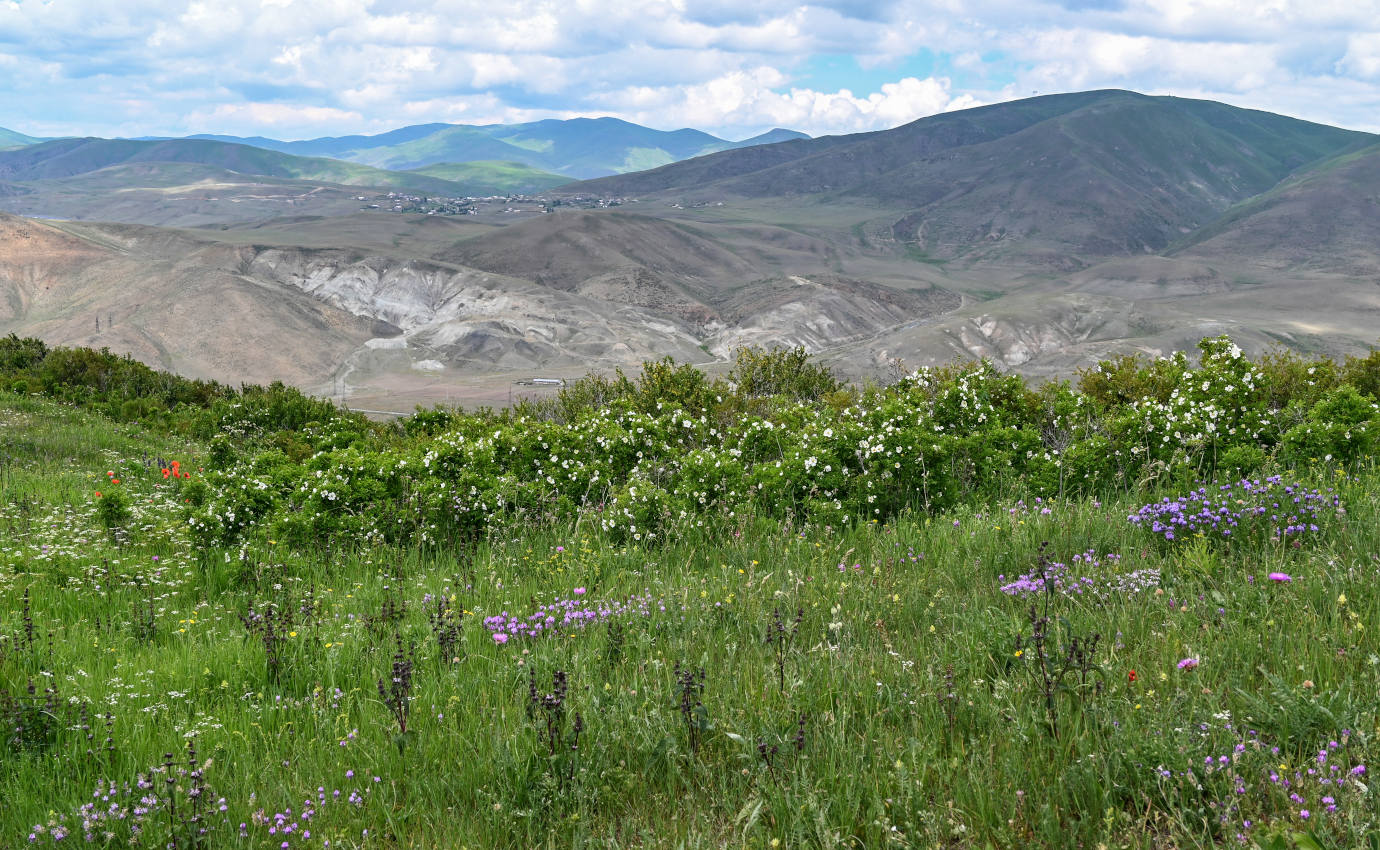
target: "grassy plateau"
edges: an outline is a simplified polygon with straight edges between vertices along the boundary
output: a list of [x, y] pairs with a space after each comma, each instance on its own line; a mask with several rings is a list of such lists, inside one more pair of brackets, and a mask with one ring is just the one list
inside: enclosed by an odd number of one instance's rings
[[[1330, 366], [1283, 356], [1251, 365], [1224, 341], [1204, 342], [1203, 361], [1109, 362], [1078, 385], [1031, 390], [980, 365], [917, 373], [888, 388], [842, 388], [797, 355], [741, 354], [729, 385], [652, 363], [638, 383], [589, 378], [552, 402], [501, 412], [422, 411], [403, 423], [372, 424], [283, 390], [195, 385], [89, 352], [81, 359], [10, 338], [0, 373], [0, 846], [239, 848], [737, 847], [1344, 848], [1380, 846], [1374, 771], [1380, 768], [1380, 471], [1374, 463], [1376, 357]], [[598, 467], [569, 487], [560, 475]], [[311, 421], [293, 421], [293, 397]]]

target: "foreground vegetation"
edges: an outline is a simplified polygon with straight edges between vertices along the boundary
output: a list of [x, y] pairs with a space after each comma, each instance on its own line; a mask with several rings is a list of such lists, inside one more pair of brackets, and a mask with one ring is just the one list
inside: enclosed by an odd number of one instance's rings
[[1365, 847], [1380, 829], [1369, 775], [1380, 752], [1374, 697], [1380, 687], [1380, 471], [1374, 467], [1380, 356], [1336, 365], [1283, 356], [1252, 362], [1223, 339], [1205, 342], [1202, 361], [1109, 362], [1073, 387], [1032, 388], [980, 365], [916, 373], [887, 388], [847, 389], [798, 354], [746, 352], [727, 385], [673, 364], [651, 364], [639, 379], [587, 379], [551, 403], [504, 412], [427, 411], [394, 426], [370, 423], [280, 387], [240, 390], [181, 381], [96, 352], [55, 352], [11, 338], [0, 356], [0, 720], [0, 846], [88, 841], [99, 846], [258, 847], [877, 846]]

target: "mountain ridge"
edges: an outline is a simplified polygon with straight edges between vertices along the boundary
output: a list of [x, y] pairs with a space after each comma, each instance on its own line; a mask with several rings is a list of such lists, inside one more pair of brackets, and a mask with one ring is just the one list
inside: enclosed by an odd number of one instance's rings
[[25, 146], [39, 142], [44, 140], [39, 138], [26, 135], [0, 126], [0, 149]]
[[944, 261], [1029, 263], [1043, 257], [1061, 257], [1056, 267], [1085, 265], [1079, 255], [1103, 256], [1163, 250], [1176, 238], [1278, 183], [1299, 168], [1378, 138], [1372, 135], [1209, 102], [1106, 90], [1065, 95], [1051, 95], [928, 117], [891, 130], [786, 143], [757, 149], [723, 152], [637, 174], [606, 177], [561, 188], [567, 193], [696, 201], [787, 199], [806, 204], [861, 203], [908, 211], [897, 220], [891, 236], [919, 257]]
[[475, 125], [436, 123], [413, 125], [374, 135], [355, 135], [294, 141], [285, 141], [256, 136], [198, 135], [187, 138], [237, 143], [301, 156], [325, 156], [387, 169], [412, 170], [443, 162], [510, 161], [577, 179], [638, 170], [710, 152], [767, 144], [806, 136], [798, 131], [776, 128], [745, 140], [731, 141], [689, 127], [665, 132], [613, 117], [596, 118], [546, 119], [528, 123]]
[[300, 157], [250, 146], [209, 140], [173, 140], [153, 141], [71, 138], [39, 143], [7, 151], [0, 151], [0, 181], [21, 182], [60, 179], [95, 172], [105, 168], [136, 163], [193, 163], [221, 168], [236, 173], [281, 178], [306, 179], [325, 183], [382, 188], [389, 187], [461, 196], [464, 186], [433, 177], [389, 171], [321, 157]]

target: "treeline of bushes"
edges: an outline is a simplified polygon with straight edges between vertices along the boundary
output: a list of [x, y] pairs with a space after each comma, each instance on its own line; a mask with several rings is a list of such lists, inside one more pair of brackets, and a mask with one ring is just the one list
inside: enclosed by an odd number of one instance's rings
[[918, 370], [887, 386], [848, 386], [799, 351], [743, 351], [725, 380], [667, 360], [645, 364], [640, 375], [587, 376], [550, 399], [502, 411], [425, 410], [401, 422], [391, 436], [319, 443], [309, 458], [271, 448], [238, 449], [227, 440], [219, 444], [210, 498], [190, 520], [203, 545], [226, 545], [259, 528], [279, 539], [435, 544], [536, 523], [576, 521], [632, 543], [656, 541], [685, 526], [741, 522], [746, 515], [828, 525], [887, 520], [906, 510], [933, 511], [1020, 494], [1071, 497], [1250, 474], [1267, 465], [1353, 464], [1375, 456], [1380, 446], [1380, 352], [1338, 363], [1280, 352], [1251, 360], [1226, 337], [1204, 340], [1196, 364], [1183, 354], [1161, 359], [1126, 357], [1107, 361], [1069, 381], [1035, 387], [982, 361]]
[[207, 488], [189, 521], [205, 546], [229, 544], [255, 529], [303, 542], [322, 539], [439, 543], [521, 523], [585, 521], [622, 540], [655, 541], [679, 524], [733, 521], [747, 514], [826, 524], [887, 520], [905, 510], [937, 510], [1017, 493], [1068, 497], [1251, 473], [1268, 464], [1353, 464], [1380, 451], [1380, 351], [1338, 362], [1279, 351], [1250, 359], [1226, 337], [1203, 340], [1196, 364], [1182, 353], [1166, 358], [1127, 356], [1102, 362], [1070, 381], [1033, 386], [982, 361], [917, 370], [888, 385], [849, 386], [800, 350], [741, 350], [725, 379], [667, 359], [646, 363], [637, 377], [589, 375], [549, 398], [499, 410], [424, 409], [398, 422], [381, 425], [280, 384], [238, 388], [175, 377], [106, 351], [56, 349], [12, 336], [0, 341], [0, 387], [68, 400], [121, 420], [134, 420], [209, 441]]
[[325, 444], [344, 444], [385, 432], [361, 415], [342, 410], [329, 401], [312, 397], [276, 381], [268, 386], [246, 385], [236, 388], [213, 381], [190, 379], [153, 369], [126, 355], [115, 355], [107, 349], [50, 348], [39, 339], [11, 336], [0, 338], [0, 388], [21, 394], [37, 393], [85, 407], [117, 421], [137, 421], [154, 428], [205, 440], [220, 436], [242, 443], [267, 442], [302, 458], [317, 450], [311, 439], [299, 438], [299, 434], [323, 436]]

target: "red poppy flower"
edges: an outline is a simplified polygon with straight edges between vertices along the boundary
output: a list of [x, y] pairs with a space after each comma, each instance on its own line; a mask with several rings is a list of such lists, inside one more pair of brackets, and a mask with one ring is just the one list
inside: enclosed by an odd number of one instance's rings
[[1128, 681], [1133, 683], [1137, 681], [1138, 676], [1135, 670], [1130, 670], [1128, 673]]

